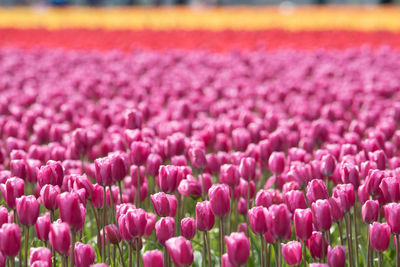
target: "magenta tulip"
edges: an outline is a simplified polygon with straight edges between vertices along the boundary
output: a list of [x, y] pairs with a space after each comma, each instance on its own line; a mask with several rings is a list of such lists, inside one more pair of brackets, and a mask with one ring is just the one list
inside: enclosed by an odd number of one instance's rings
[[105, 232], [107, 240], [112, 244], [118, 244], [121, 240], [121, 236], [118, 228], [115, 224], [112, 224], [105, 226]]
[[226, 184], [232, 188], [238, 185], [240, 181], [240, 174], [238, 168], [234, 165], [229, 164], [225, 164], [220, 167], [219, 182], [225, 184]]
[[162, 245], [166, 245], [165, 244], [166, 241], [174, 236], [174, 232], [175, 224], [174, 218], [170, 217], [163, 217], [157, 221], [155, 226], [156, 230], [156, 234], [158, 242]]
[[158, 216], [162, 217], [169, 216], [174, 217], [177, 206], [177, 202], [176, 197], [175, 195], [168, 195], [163, 192], [159, 192], [150, 196], [151, 201], [153, 205], [154, 209]]
[[181, 237], [175, 237], [168, 239], [165, 243], [165, 245], [175, 265], [179, 267], [190, 266], [193, 262], [194, 259], [192, 245], [190, 241], [185, 239], [186, 238], [179, 236]]
[[320, 199], [313, 203], [312, 206], [313, 222], [315, 226], [318, 231], [328, 231], [330, 228], [332, 224], [331, 212], [330, 207], [329, 201], [326, 199]]
[[74, 257], [76, 267], [87, 267], [94, 263], [95, 257], [95, 252], [93, 248], [90, 245], [77, 242], [74, 249], [74, 253], [75, 259]]
[[50, 213], [45, 213], [41, 215], [40, 215], [37, 220], [35, 224], [36, 235], [38, 239], [42, 241], [46, 241], [49, 239], [49, 235], [51, 223], [50, 218]]
[[24, 195], [24, 182], [21, 178], [13, 177], [6, 180], [5, 184], [0, 184], [0, 189], [4, 199], [9, 207], [9, 208], [14, 209], [16, 208], [16, 199]]
[[332, 250], [329, 246], [328, 250], [328, 254], [327, 257], [328, 261], [328, 265], [331, 267], [345, 267], [346, 259], [346, 250], [344, 246], [335, 246]]
[[306, 192], [307, 199], [310, 205], [320, 199], [328, 199], [329, 197], [328, 191], [324, 182], [322, 181], [324, 180], [315, 179], [308, 183], [306, 191], [307, 193]]
[[169, 165], [167, 166], [160, 166], [159, 171], [157, 182], [161, 190], [166, 193], [170, 193], [175, 192], [180, 182], [180, 180], [184, 177], [181, 177], [181, 172], [178, 166]]
[[374, 222], [377, 221], [378, 217], [379, 209], [379, 202], [376, 200], [367, 200], [362, 207], [361, 214], [362, 214], [362, 218], [364, 222], [369, 224]]
[[71, 236], [70, 229], [67, 223], [62, 223], [54, 222], [50, 227], [49, 240], [51, 245], [54, 249], [56, 251], [60, 254], [63, 255], [68, 255], [71, 245]]
[[18, 255], [19, 250], [20, 252], [21, 244], [21, 231], [18, 225], [13, 223], [7, 223], [2, 225], [0, 229], [0, 251], [2, 252], [4, 256], [9, 258], [13, 258]]
[[400, 234], [400, 203], [390, 203], [386, 205], [385, 204], [384, 209], [385, 217], [387, 222], [391, 229], [391, 231], [392, 233], [397, 235]]
[[112, 169], [111, 167], [112, 161], [110, 157], [106, 157], [102, 158], [99, 158], [95, 160], [95, 177], [98, 184], [102, 186], [108, 186], [112, 185], [113, 181], [112, 176]]
[[36, 247], [38, 248], [31, 247], [29, 251], [29, 263], [31, 267], [34, 263], [39, 261], [46, 264], [50, 267], [52, 262], [50, 249], [43, 247]]
[[268, 209], [264, 207], [260, 206], [256, 207], [254, 207], [248, 211], [250, 226], [253, 232], [254, 233], [258, 235], [260, 234], [264, 234], [268, 229], [267, 221], [268, 219]]
[[256, 195], [256, 199], [255, 197], [256, 202], [256, 206], [262, 206], [268, 208], [273, 204], [273, 195], [272, 191], [268, 190], [260, 190]]
[[283, 257], [288, 265], [293, 266], [299, 265], [301, 263], [302, 257], [302, 245], [300, 242], [296, 241], [291, 241], [285, 244], [281, 244], [282, 254]]
[[202, 169], [207, 165], [207, 161], [204, 148], [199, 146], [193, 146], [195, 147], [191, 147], [188, 149], [188, 153], [190, 161], [191, 162], [193, 167], [197, 169]]
[[252, 180], [255, 178], [255, 174], [256, 164], [255, 159], [250, 157], [245, 157], [247, 158], [243, 158], [240, 163], [239, 170], [241, 177], [248, 181], [251, 180]]
[[197, 202], [195, 211], [196, 213], [196, 228], [200, 231], [208, 231], [212, 229], [214, 225], [215, 221], [215, 217], [211, 209], [211, 205], [209, 201], [205, 201], [201, 202]]
[[40, 192], [41, 200], [45, 208], [49, 210], [53, 210], [57, 209], [57, 198], [60, 193], [60, 189], [58, 186], [54, 186], [50, 184], [47, 184], [42, 187]]
[[321, 161], [320, 170], [323, 175], [327, 177], [331, 176], [334, 172], [336, 167], [336, 161], [334, 157], [330, 154], [326, 154], [328, 155], [323, 156]]
[[370, 242], [371, 246], [375, 251], [382, 252], [386, 250], [388, 248], [390, 240], [390, 227], [387, 223], [383, 223], [375, 222], [374, 223], [369, 225], [370, 237]]
[[37, 219], [39, 215], [40, 204], [40, 200], [38, 200], [32, 195], [28, 196], [20, 196], [22, 197], [16, 199], [16, 204], [17, 214], [21, 224], [26, 226], [30, 226], [35, 224]]
[[164, 260], [162, 251], [158, 250], [149, 250], [142, 254], [143, 263], [144, 267], [164, 267]]
[[235, 265], [234, 265], [230, 262], [229, 257], [227, 253], [225, 253], [224, 255], [223, 253], [222, 260], [222, 267], [235, 267]]
[[131, 143], [130, 147], [131, 155], [130, 153], [131, 162], [136, 165], [142, 165], [146, 163], [148, 155], [150, 154], [150, 146], [148, 143], [139, 141], [137, 141]]
[[339, 199], [340, 201], [341, 206], [344, 212], [348, 212], [350, 209], [355, 203], [355, 199], [354, 186], [351, 184], [338, 184], [333, 190], [333, 197]]
[[272, 152], [272, 153], [269, 158], [268, 165], [271, 171], [275, 174], [279, 174], [283, 172], [285, 165], [285, 156], [283, 152]]
[[[323, 255], [326, 255], [328, 245], [327, 242], [323, 236], [321, 232], [314, 231], [311, 236], [306, 242], [308, 248], [310, 252], [312, 257], [315, 259], [321, 259]], [[323, 254], [323, 243], [325, 252]], [[324, 238], [324, 242], [322, 242], [322, 238]]]
[[157, 176], [159, 171], [159, 168], [162, 163], [162, 157], [157, 154], [153, 153], [149, 155], [146, 162], [146, 169], [148, 174], [153, 177]]
[[312, 213], [311, 209], [307, 208], [308, 209], [296, 209], [294, 213], [294, 219], [293, 217], [294, 222], [294, 226], [296, 235], [300, 240], [307, 240], [312, 234], [313, 227], [312, 220]]
[[388, 178], [383, 178], [379, 186], [383, 195], [383, 197], [386, 202], [387, 203], [392, 202], [396, 202], [400, 201], [400, 184], [398, 179], [393, 177], [386, 177]]
[[289, 210], [289, 211], [293, 213], [296, 209], [303, 209], [307, 208], [307, 205], [306, 200], [303, 193], [299, 190], [292, 190], [287, 192], [286, 192], [284, 196], [285, 196], [285, 202]]
[[71, 228], [75, 231], [76, 231], [81, 227], [82, 223], [82, 215], [80, 206], [79, 197], [76, 193], [72, 193], [64, 192], [57, 197], [57, 202], [59, 209], [61, 221], [68, 223]]
[[194, 219], [192, 218], [183, 218], [181, 221], [180, 230], [181, 228], [181, 235], [187, 239], [189, 240], [193, 238], [195, 236], [196, 232], [196, 223]]
[[245, 235], [244, 233], [237, 233], [233, 232], [229, 236], [225, 236], [225, 241], [227, 248], [227, 252], [229, 259], [229, 260], [232, 264], [240, 266], [246, 264], [249, 258], [250, 252], [250, 243], [248, 239]]
[[62, 186], [64, 174], [64, 169], [61, 164], [62, 163], [58, 162], [50, 160], [46, 164], [46, 165], [41, 167], [37, 175], [38, 183], [40, 187], [42, 187], [47, 184], [56, 185], [60, 187]]
[[288, 239], [288, 236], [290, 236], [291, 230], [291, 215], [286, 205], [284, 204], [281, 204], [277, 205], [273, 205], [269, 207], [268, 225], [271, 232], [276, 238], [281, 239]]
[[216, 184], [211, 187], [208, 192], [210, 203], [211, 209], [214, 215], [218, 217], [223, 217], [229, 214], [230, 212], [230, 189], [227, 185], [223, 184]]

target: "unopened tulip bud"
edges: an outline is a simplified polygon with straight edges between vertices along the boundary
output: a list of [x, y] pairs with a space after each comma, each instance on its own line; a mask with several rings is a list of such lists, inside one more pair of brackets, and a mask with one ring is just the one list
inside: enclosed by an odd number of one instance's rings
[[260, 234], [264, 234], [268, 229], [267, 221], [268, 219], [268, 212], [267, 208], [259, 206], [258, 207], [254, 207], [248, 211], [249, 220], [251, 228], [253, 232], [254, 233], [258, 235]]
[[32, 195], [28, 196], [22, 196], [19, 198], [17, 198], [16, 202], [17, 214], [21, 224], [26, 226], [30, 226], [35, 224], [37, 219], [39, 215], [40, 205], [40, 200], [38, 200]]
[[[51, 253], [50, 249], [43, 247], [36, 247], [38, 248], [31, 247], [29, 251], [29, 262], [30, 266], [33, 266], [35, 262], [37, 265], [34, 266], [46, 266], [50, 267], [52, 262], [51, 257]], [[38, 265], [37, 261], [41, 263], [41, 265]], [[47, 264], [45, 265], [42, 264]]]
[[230, 189], [227, 185], [223, 184], [216, 184], [211, 187], [208, 192], [211, 208], [212, 211], [215, 216], [222, 217], [228, 215], [230, 212]]
[[390, 203], [385, 206], [384, 207], [384, 211], [386, 220], [391, 229], [391, 231], [392, 233], [397, 235], [400, 234], [400, 203]]
[[253, 180], [255, 177], [255, 170], [256, 164], [255, 159], [250, 157], [245, 157], [247, 158], [243, 158], [240, 163], [239, 170], [241, 177], [248, 181], [251, 180]]
[[18, 255], [19, 250], [20, 252], [21, 244], [21, 231], [18, 225], [14, 223], [7, 223], [2, 225], [0, 229], [0, 250], [3, 254], [5, 256], [9, 258], [13, 258]]
[[308, 209], [296, 209], [294, 213], [294, 225], [296, 236], [301, 240], [307, 240], [312, 234], [313, 225], [312, 224], [312, 213], [311, 209], [307, 208]]
[[220, 169], [219, 182], [227, 185], [233, 188], [234, 187], [238, 185], [240, 181], [240, 175], [239, 171], [235, 165], [227, 164], [223, 164]]
[[285, 157], [283, 152], [274, 152], [270, 155], [269, 159], [268, 164], [271, 171], [275, 174], [279, 174], [283, 172], [285, 165]]
[[379, 202], [376, 200], [369, 200], [365, 202], [362, 207], [362, 213], [361, 211], [362, 217], [364, 222], [369, 224], [372, 223], [378, 219], [379, 207]]
[[50, 213], [45, 213], [38, 217], [38, 218], [35, 224], [36, 235], [39, 240], [43, 241], [47, 241], [49, 239], [50, 225], [51, 227]]
[[0, 189], [3, 197], [9, 207], [9, 208], [14, 209], [16, 208], [16, 199], [24, 195], [24, 182], [21, 178], [13, 177], [6, 180], [5, 184], [0, 184]]
[[329, 246], [328, 250], [328, 254], [327, 257], [328, 261], [328, 265], [331, 267], [345, 267], [346, 259], [346, 250], [344, 246], [335, 246], [332, 250]]
[[76, 267], [85, 267], [89, 266], [94, 263], [95, 257], [95, 252], [93, 248], [88, 244], [85, 244], [78, 242], [75, 244], [74, 253], [75, 258], [74, 260]]
[[375, 222], [374, 223], [369, 225], [370, 239], [370, 243], [372, 248], [376, 251], [381, 252], [385, 251], [388, 247], [390, 242], [390, 227], [387, 223], [383, 223]]
[[158, 250], [149, 250], [142, 254], [143, 263], [144, 267], [164, 267], [164, 260], [162, 251]]
[[193, 262], [194, 259], [192, 245], [190, 241], [185, 239], [186, 238], [179, 236], [181, 237], [175, 237], [171, 238], [165, 242], [165, 244], [169, 254], [171, 257], [174, 263], [177, 267], [182, 267], [191, 266]]
[[209, 201], [205, 201], [201, 202], [197, 202], [196, 207], [196, 228], [200, 231], [208, 231], [212, 229], [214, 225], [215, 221], [215, 218], [213, 213], [211, 209], [211, 205]]
[[165, 244], [166, 241], [174, 236], [174, 231], [175, 223], [174, 218], [170, 217], [164, 217], [157, 221], [155, 226], [156, 230], [156, 234], [158, 242], [162, 245], [166, 245]]
[[228, 236], [225, 236], [225, 241], [227, 248], [227, 252], [229, 260], [232, 264], [240, 266], [246, 264], [249, 258], [250, 252], [250, 243], [248, 239], [244, 233], [232, 233]]
[[[326, 240], [325, 239], [323, 243], [322, 240], [322, 238], [324, 238], [321, 232], [314, 231], [311, 236], [306, 242], [308, 248], [312, 257], [315, 259], [321, 259], [323, 255], [326, 255], [328, 245]], [[325, 253], [323, 253], [323, 245], [324, 243], [324, 247]]]
[[384, 198], [387, 203], [400, 201], [400, 184], [398, 179], [394, 177], [386, 177], [388, 178], [383, 178], [380, 184], [379, 188], [380, 188]]
[[288, 265], [293, 266], [299, 265], [301, 263], [302, 255], [302, 245], [300, 242], [296, 241], [291, 241], [285, 244], [281, 244], [282, 254], [283, 257]]
[[195, 236], [196, 230], [196, 224], [194, 219], [192, 218], [185, 218], [181, 220], [181, 232], [182, 236], [189, 240], [193, 238]]
[[41, 167], [37, 175], [38, 183], [41, 187], [42, 187], [47, 184], [62, 186], [64, 174], [64, 169], [61, 164], [62, 163], [58, 162], [50, 160], [46, 164], [46, 165]]
[[325, 184], [323, 181], [324, 180], [315, 179], [308, 183], [306, 192], [308, 192], [306, 194], [308, 202], [311, 204], [320, 199], [327, 199], [329, 198], [329, 194]]
[[281, 204], [277, 205], [273, 205], [269, 207], [269, 218], [268, 216], [269, 223], [268, 223], [271, 233], [276, 237], [282, 239], [287, 239], [288, 235], [290, 235], [291, 231], [291, 216], [289, 211], [286, 205], [284, 204]]

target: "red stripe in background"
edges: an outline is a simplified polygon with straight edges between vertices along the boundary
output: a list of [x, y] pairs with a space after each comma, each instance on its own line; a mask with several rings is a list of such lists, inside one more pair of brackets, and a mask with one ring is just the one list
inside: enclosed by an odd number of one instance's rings
[[0, 46], [15, 46], [24, 48], [41, 47], [53, 47], [69, 49], [79, 49], [83, 50], [92, 49], [105, 50], [118, 49], [129, 51], [134, 48], [143, 48], [159, 50], [168, 49], [206, 49], [214, 51], [228, 51], [236, 48], [251, 49], [264, 46], [268, 49], [290, 48], [303, 49], [315, 49], [319, 48], [342, 49], [367, 45], [373, 48], [387, 45], [396, 49], [400, 48], [400, 33], [385, 31], [358, 31], [340, 30], [318, 31], [304, 31], [270, 30], [243, 31], [231, 30], [219, 31], [197, 30], [175, 30], [167, 31], [145, 30], [106, 30], [72, 29], [53, 30], [39, 29], [0, 29]]

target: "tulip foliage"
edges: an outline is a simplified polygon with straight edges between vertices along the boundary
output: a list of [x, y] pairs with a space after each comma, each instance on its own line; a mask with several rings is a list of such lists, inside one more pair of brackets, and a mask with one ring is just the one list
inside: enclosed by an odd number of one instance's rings
[[128, 54], [117, 52], [71, 52], [47, 49], [28, 50], [0, 49], [0, 266], [122, 266], [127, 267], [242, 266], [319, 266], [342, 267], [400, 266], [400, 63], [400, 54], [388, 48], [373, 50], [364, 48], [341, 51], [266, 51], [262, 49], [220, 54], [202, 51], [134, 51]]

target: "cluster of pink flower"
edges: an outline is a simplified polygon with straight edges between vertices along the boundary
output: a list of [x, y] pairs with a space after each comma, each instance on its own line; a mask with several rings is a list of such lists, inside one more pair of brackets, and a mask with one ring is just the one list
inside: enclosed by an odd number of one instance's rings
[[[205, 265], [226, 267], [247, 265], [250, 256], [257, 266], [300, 265], [342, 267], [348, 262], [350, 266], [372, 266], [376, 257], [382, 265], [382, 253], [390, 247], [391, 234], [395, 235], [396, 265], [400, 266], [398, 238], [400, 229], [400, 53], [384, 48], [378, 50], [358, 49], [343, 51], [258, 51], [222, 53], [170, 51], [158, 52], [135, 51], [131, 54], [69, 52], [58, 50], [0, 50], [0, 190], [0, 267], [8, 263], [14, 267], [16, 257], [21, 266], [55, 266], [58, 260], [64, 266], [87, 267], [99, 262], [96, 266], [117, 265], [153, 267], [172, 266], [171, 259], [176, 266]], [[204, 245], [200, 260], [195, 260], [195, 241]], [[363, 231], [370, 241], [364, 243]]]

